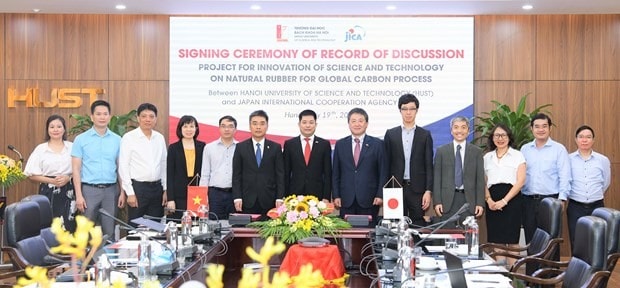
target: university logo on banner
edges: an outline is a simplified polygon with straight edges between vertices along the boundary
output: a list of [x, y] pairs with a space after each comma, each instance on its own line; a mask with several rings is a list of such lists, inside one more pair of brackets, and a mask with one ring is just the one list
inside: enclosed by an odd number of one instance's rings
[[[386, 184], [383, 188], [383, 219], [403, 219], [404, 214], [403, 193], [403, 189], [393, 176]], [[391, 185], [391, 188], [386, 187]]]

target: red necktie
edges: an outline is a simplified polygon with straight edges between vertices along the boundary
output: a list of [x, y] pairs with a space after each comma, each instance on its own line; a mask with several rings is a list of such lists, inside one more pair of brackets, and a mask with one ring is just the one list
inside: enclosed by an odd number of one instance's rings
[[308, 165], [310, 158], [311, 150], [310, 141], [309, 143], [310, 138], [306, 138], [308, 137], [304, 138], [306, 142], [305, 145], [304, 153], [304, 157], [306, 165]]
[[359, 160], [361, 147], [360, 146], [360, 140], [359, 138], [355, 138], [354, 140], [355, 144], [356, 142], [354, 150], [354, 156], [353, 154], [355, 166], [357, 166]]

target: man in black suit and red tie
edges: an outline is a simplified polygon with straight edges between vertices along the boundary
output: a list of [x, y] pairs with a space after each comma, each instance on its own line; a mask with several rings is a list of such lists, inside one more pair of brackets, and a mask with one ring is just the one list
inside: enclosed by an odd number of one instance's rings
[[406, 94], [399, 97], [398, 106], [402, 119], [402, 125], [387, 130], [384, 139], [389, 166], [389, 175], [394, 176], [402, 186], [405, 205], [405, 215], [409, 217], [415, 225], [426, 226], [424, 218], [425, 211], [430, 207], [432, 198], [431, 193], [433, 185], [433, 142], [430, 131], [416, 125], [415, 120], [419, 107], [419, 101], [414, 94]]
[[328, 140], [315, 136], [317, 114], [312, 110], [304, 110], [299, 115], [299, 127], [301, 135], [287, 140], [284, 144], [284, 153], [285, 189], [286, 195], [313, 195], [326, 202], [331, 201], [331, 179], [332, 175], [331, 152], [331, 146]]
[[284, 193], [284, 166], [281, 145], [265, 138], [268, 127], [268, 114], [262, 110], [258, 110], [251, 113], [249, 117], [251, 138], [237, 144], [233, 159], [233, 167], [232, 188], [235, 210], [242, 213], [253, 214], [261, 214], [263, 219], [266, 219], [266, 214], [271, 208], [281, 206]]

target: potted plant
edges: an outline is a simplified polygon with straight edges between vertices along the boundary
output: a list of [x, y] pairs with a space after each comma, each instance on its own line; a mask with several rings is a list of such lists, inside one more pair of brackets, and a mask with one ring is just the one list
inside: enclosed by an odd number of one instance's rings
[[480, 116], [473, 117], [477, 122], [475, 125], [475, 131], [479, 135], [472, 141], [479, 146], [486, 150], [487, 138], [491, 130], [498, 124], [504, 124], [511, 130], [514, 137], [514, 145], [517, 150], [523, 145], [533, 140], [533, 135], [530, 128], [530, 122], [532, 117], [539, 113], [552, 114], [544, 108], [552, 106], [552, 104], [547, 104], [537, 107], [530, 112], [525, 112], [527, 96], [531, 93], [529, 93], [522, 96], [514, 112], [510, 106], [501, 103], [495, 100], [490, 101], [495, 104], [495, 108], [488, 112], [482, 112]]
[[[108, 128], [112, 131], [120, 136], [122, 136], [127, 132], [137, 127], [135, 124], [137, 123], [137, 111], [134, 109], [125, 114], [111, 116], [110, 123], [109, 121]], [[92, 127], [93, 123], [89, 115], [72, 114], [68, 117], [74, 119], [77, 121], [75, 125], [68, 130], [69, 135], [75, 135], [84, 132]]]

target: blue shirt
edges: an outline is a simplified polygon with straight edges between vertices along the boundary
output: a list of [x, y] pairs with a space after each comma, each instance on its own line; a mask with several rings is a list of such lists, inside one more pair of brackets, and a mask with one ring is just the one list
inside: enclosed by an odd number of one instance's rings
[[119, 154], [121, 137], [107, 129], [103, 136], [99, 135], [94, 128], [92, 128], [77, 136], [74, 141], [71, 153], [72, 157], [80, 158], [82, 163], [81, 172], [81, 183], [102, 184], [117, 183], [117, 161]]
[[402, 132], [402, 142], [404, 153], [405, 165], [403, 179], [407, 180], [411, 180], [410, 171], [410, 163], [413, 146], [413, 142], [415, 133], [416, 126], [414, 124], [414, 127], [410, 129], [406, 129], [403, 125], [401, 128]]
[[524, 145], [521, 149], [521, 151], [526, 160], [526, 176], [525, 183], [521, 191], [523, 195], [546, 195], [559, 194], [559, 200], [566, 200], [570, 189], [570, 165], [566, 148], [561, 144], [550, 139], [540, 148], [536, 147], [535, 140]]
[[591, 203], [603, 199], [605, 191], [610, 187], [611, 175], [610, 161], [607, 157], [599, 153], [593, 151], [587, 159], [583, 159], [580, 155], [578, 150], [569, 155], [572, 176], [570, 184], [571, 188], [569, 198], [582, 203]]
[[231, 145], [227, 146], [222, 142], [221, 138], [206, 145], [203, 152], [203, 156], [200, 181], [200, 186], [213, 186], [221, 188], [232, 188], [232, 172], [233, 158], [237, 142], [235, 139]]

